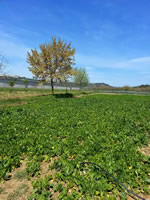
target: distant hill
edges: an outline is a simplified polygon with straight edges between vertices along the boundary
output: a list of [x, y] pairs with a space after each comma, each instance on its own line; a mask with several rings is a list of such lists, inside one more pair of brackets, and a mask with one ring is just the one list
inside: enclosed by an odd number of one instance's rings
[[111, 85], [104, 83], [95, 83], [96, 86], [99, 87], [97, 86], [108, 87], [113, 87]]
[[145, 88], [150, 87], [150, 85], [147, 84], [143, 85], [145, 84], [134, 87], [136, 88]]

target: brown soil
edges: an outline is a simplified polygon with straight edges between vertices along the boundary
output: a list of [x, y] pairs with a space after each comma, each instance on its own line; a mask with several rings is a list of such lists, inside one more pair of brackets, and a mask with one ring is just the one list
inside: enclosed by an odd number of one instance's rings
[[[22, 172], [26, 170], [26, 164], [27, 160], [23, 160], [21, 166], [10, 173], [11, 179], [3, 182], [0, 185], [0, 186], [3, 190], [3, 191], [0, 195], [0, 200], [27, 200], [27, 197], [31, 195], [32, 193], [32, 182], [37, 179], [39, 178], [43, 178], [47, 175], [52, 175], [53, 179], [50, 182], [54, 184], [54, 185], [57, 184], [54, 180], [54, 176], [55, 170], [50, 170], [48, 166], [54, 162], [54, 160], [58, 159], [58, 157], [53, 157], [50, 163], [48, 163], [44, 161], [41, 163], [40, 170], [38, 177], [31, 177], [29, 181], [26, 176], [23, 180], [21, 180], [16, 178], [15, 176], [18, 172]], [[26, 192], [21, 192], [21, 190], [17, 196], [17, 193], [18, 189], [23, 186], [28, 187], [28, 188]], [[51, 197], [55, 200], [57, 200], [58, 192], [54, 192]], [[10, 199], [10, 196], [14, 196], [12, 197]]]
[[15, 98], [19, 99], [31, 97], [38, 96], [47, 96], [51, 94], [46, 93], [42, 93], [40, 94], [25, 94], [19, 95], [19, 94], [15, 96], [4, 97], [0, 99], [6, 100], [11, 99], [17, 99]]
[[[138, 195], [146, 200], [150, 200], [150, 195], [138, 194]], [[127, 200], [137, 200], [139, 198], [132, 198], [130, 195], [129, 197], [128, 195]]]
[[23, 105], [28, 103], [26, 102], [21, 102], [19, 103], [10, 104], [4, 105], [0, 105], [0, 107], [12, 106]]
[[[139, 149], [140, 152], [146, 156], [150, 156], [150, 143], [148, 143], [148, 145]], [[140, 196], [147, 200], [150, 200], [150, 195], [139, 194], [139, 196]], [[129, 200], [133, 199], [131, 198], [127, 199]], [[150, 184], [149, 186], [149, 191], [150, 189]]]
[[149, 142], [148, 146], [140, 148], [139, 151], [145, 155], [146, 156], [150, 156], [150, 144]]
[[10, 172], [11, 178], [11, 179], [1, 184], [1, 186], [4, 190], [5, 191], [0, 194], [0, 200], [7, 200], [9, 195], [15, 193], [15, 192], [20, 186], [24, 184], [28, 186], [29, 189], [28, 189], [27, 193], [23, 194], [20, 198], [18, 195], [18, 198], [13, 200], [26, 200], [28, 195], [32, 194], [31, 193], [31, 181], [30, 181], [26, 179], [25, 179], [21, 181], [15, 178], [14, 177], [16, 173], [21, 171], [25, 170], [26, 166], [26, 162], [24, 160], [22, 164], [19, 168], [16, 168], [11, 174]]
[[86, 96], [96, 95], [100, 94], [98, 95], [122, 95], [124, 94], [114, 93], [93, 93], [91, 94], [84, 94], [76, 96], [74, 96], [74, 98], [78, 98]]

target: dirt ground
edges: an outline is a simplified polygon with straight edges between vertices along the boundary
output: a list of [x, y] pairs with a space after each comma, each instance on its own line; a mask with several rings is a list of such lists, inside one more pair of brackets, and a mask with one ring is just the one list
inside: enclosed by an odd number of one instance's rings
[[[52, 176], [54, 179], [54, 170], [50, 170], [49, 167], [50, 163], [48, 163], [44, 161], [42, 162], [40, 167], [41, 169], [38, 177], [33, 177], [29, 179], [25, 176], [21, 177], [22, 178], [17, 178], [17, 174], [25, 172], [26, 166], [26, 160], [24, 160], [23, 159], [22, 164], [19, 168], [16, 168], [11, 174], [10, 172], [11, 178], [12, 179], [3, 182], [3, 183], [0, 184], [0, 188], [4, 190], [0, 193], [0, 200], [27, 200], [27, 197], [31, 195], [32, 193], [32, 181], [36, 180], [38, 178], [44, 178], [46, 174], [47, 175], [52, 175]], [[138, 195], [142, 197], [146, 200], [150, 200], [150, 195], [138, 194]], [[59, 199], [57, 198], [59, 193], [58, 192], [54, 192], [51, 197], [55, 200]], [[134, 200], [137, 198], [133, 198], [129, 195], [128, 194], [127, 200]], [[50, 182], [54, 184], [55, 184], [52, 179]], [[53, 162], [55, 158], [51, 161], [51, 163]], [[120, 199], [119, 197], [118, 200]], [[111, 197], [111, 194], [110, 195]]]
[[[32, 182], [37, 179], [39, 178], [43, 178], [47, 175], [52, 175], [53, 179], [54, 177], [54, 170], [50, 170], [49, 167], [50, 163], [48, 163], [44, 161], [41, 163], [39, 175], [36, 177], [31, 177], [29, 180], [26, 174], [24, 177], [20, 178], [16, 178], [17, 174], [26, 172], [26, 160], [24, 160], [19, 168], [17, 168], [12, 172], [10, 173], [11, 179], [3, 182], [0, 184], [0, 188], [4, 191], [0, 192], [0, 200], [27, 200], [27, 197], [31, 195], [32, 193]], [[57, 200], [58, 192], [54, 192], [52, 198], [55, 200]], [[50, 162], [52, 163], [55, 159], [55, 158]], [[53, 180], [52, 178], [52, 183], [54, 184]]]

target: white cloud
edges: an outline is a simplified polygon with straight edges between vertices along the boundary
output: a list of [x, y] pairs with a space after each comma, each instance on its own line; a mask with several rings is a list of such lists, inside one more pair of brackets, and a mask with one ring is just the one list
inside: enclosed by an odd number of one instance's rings
[[91, 70], [94, 68], [90, 66], [85, 66], [86, 69], [90, 71]]
[[128, 62], [133, 63], [146, 63], [150, 64], [150, 56], [146, 56], [148, 57], [141, 57], [132, 59]]
[[29, 73], [28, 72], [26, 60], [26, 57], [27, 51], [30, 51], [30, 48], [21, 41], [17, 39], [14, 35], [2, 29], [0, 31], [1, 38], [0, 36], [0, 50], [6, 57], [8, 61], [8, 65], [6, 71], [7, 69], [8, 74], [24, 76], [30, 76], [31, 78], [31, 74]]
[[120, 59], [116, 60], [109, 59], [109, 57], [105, 58], [102, 58], [98, 56], [89, 56], [77, 54], [76, 57], [76, 62], [78, 65], [89, 66], [87, 67], [94, 66], [99, 68], [116, 69], [122, 69], [133, 70], [142, 71], [147, 70], [145, 71], [150, 71], [150, 57], [142, 57], [125, 60], [121, 60], [120, 62]]
[[15, 57], [19, 59], [26, 59], [27, 50], [28, 51], [31, 49], [27, 47], [22, 43], [18, 41], [19, 42], [15, 41], [12, 41], [8, 39], [0, 39], [0, 49], [4, 52], [6, 56], [11, 57]]
[[1, 30], [0, 33], [1, 37], [0, 38], [0, 51], [3, 51], [4, 52], [6, 56], [11, 57], [15, 57], [21, 59], [26, 59], [26, 54], [28, 50], [29, 52], [30, 48], [28, 47], [23, 43], [11, 34], [7, 32]]
[[10, 64], [9, 69], [9, 74], [12, 75], [18, 75], [24, 77], [32, 78], [33, 77], [32, 73], [28, 70], [28, 65], [25, 61], [21, 60], [22, 61], [17, 61]]
[[91, 82], [104, 82], [114, 86], [119, 86], [128, 85], [133, 86], [143, 84], [149, 84], [150, 82], [150, 57], [143, 57], [128, 59], [116, 60], [118, 59], [109, 59], [109, 57], [107, 57], [107, 59], [96, 56], [91, 56], [81, 55], [77, 54], [76, 59], [76, 63], [80, 66], [82, 66], [86, 68], [88, 72], [90, 79]]

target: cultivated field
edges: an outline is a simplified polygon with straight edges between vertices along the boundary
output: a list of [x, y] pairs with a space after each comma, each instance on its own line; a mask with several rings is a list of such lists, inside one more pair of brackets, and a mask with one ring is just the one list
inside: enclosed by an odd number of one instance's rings
[[150, 96], [114, 95], [92, 95], [79, 97], [79, 93], [74, 93], [80, 98], [67, 98], [72, 96], [60, 94], [35, 97], [31, 96], [23, 99], [16, 97], [25, 103], [21, 105], [17, 105], [16, 100], [12, 105], [4, 102], [14, 98], [1, 99], [3, 106], [0, 107], [0, 177], [1, 181], [0, 186], [0, 200], [23, 200], [27, 199], [46, 200], [50, 199], [67, 200], [79, 200], [108, 199], [112, 200], [119, 199], [134, 199], [133, 195], [129, 196], [122, 187], [103, 171], [97, 167], [89, 164], [82, 164], [82, 162], [92, 162], [100, 165], [128, 188], [146, 199], [149, 199], [150, 169], [149, 144], [150, 122]]

